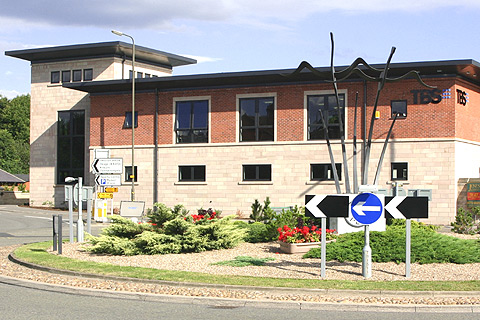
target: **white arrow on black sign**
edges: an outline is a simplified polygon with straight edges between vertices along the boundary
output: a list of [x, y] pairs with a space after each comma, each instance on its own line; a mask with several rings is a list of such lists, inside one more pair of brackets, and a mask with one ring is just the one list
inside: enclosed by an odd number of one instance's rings
[[428, 218], [428, 197], [415, 197], [397, 196], [393, 197], [389, 196], [385, 196], [385, 208], [386, 218], [404, 219], [417, 218]]
[[335, 195], [305, 195], [305, 201], [306, 215], [312, 217], [318, 218], [335, 217], [348, 217], [349, 208], [349, 196]]

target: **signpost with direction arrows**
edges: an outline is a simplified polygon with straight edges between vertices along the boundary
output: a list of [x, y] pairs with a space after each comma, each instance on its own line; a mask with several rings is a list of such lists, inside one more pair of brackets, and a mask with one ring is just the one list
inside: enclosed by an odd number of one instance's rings
[[[350, 212], [356, 221], [365, 226], [365, 245], [363, 251], [363, 258], [362, 271], [365, 278], [371, 277], [371, 249], [369, 245], [369, 225], [375, 223], [377, 220], [387, 218], [406, 219], [406, 231], [407, 235], [406, 244], [407, 251], [406, 260], [406, 276], [409, 277], [410, 275], [411, 218], [428, 218], [428, 197], [386, 196], [381, 194], [365, 193], [359, 194], [319, 195], [305, 195], [305, 214], [310, 217], [321, 218], [322, 230], [326, 230], [326, 217], [348, 217]], [[321, 242], [321, 276], [325, 278], [326, 254], [326, 233], [322, 231]]]
[[96, 174], [119, 174], [123, 173], [123, 159], [121, 158], [101, 158], [99, 159], [95, 159], [91, 165], [93, 173]]

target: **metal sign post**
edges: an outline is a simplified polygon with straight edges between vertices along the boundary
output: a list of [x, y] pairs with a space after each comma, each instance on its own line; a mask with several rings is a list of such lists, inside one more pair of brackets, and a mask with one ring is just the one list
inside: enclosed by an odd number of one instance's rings
[[305, 198], [306, 208], [305, 212], [307, 216], [318, 218], [321, 218], [321, 227], [322, 231], [321, 236], [321, 277], [326, 278], [326, 217], [348, 217], [350, 195], [307, 195]]
[[74, 194], [73, 196], [74, 191], [72, 190], [74, 190], [72, 185], [65, 185], [65, 200], [68, 201], [69, 213], [69, 239], [70, 243], [74, 243], [73, 216], [73, 210]]
[[84, 240], [84, 229], [82, 211], [82, 189], [83, 178], [79, 176], [78, 181], [78, 191], [79, 189], [78, 196], [78, 210], [77, 231], [77, 241], [79, 242], [83, 242]]
[[364, 228], [364, 247], [362, 251], [362, 274], [364, 278], [370, 278], [372, 274], [372, 251], [369, 242], [369, 225], [365, 225]]

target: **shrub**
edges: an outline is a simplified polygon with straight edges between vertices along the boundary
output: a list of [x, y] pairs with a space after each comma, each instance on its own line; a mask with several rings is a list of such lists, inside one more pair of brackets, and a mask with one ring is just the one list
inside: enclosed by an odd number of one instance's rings
[[[459, 208], [454, 222], [451, 223], [454, 232], [462, 234], [474, 234], [480, 231], [479, 225], [475, 220], [475, 214], [472, 212], [463, 208]], [[480, 208], [476, 206], [476, 208], [473, 209], [477, 214]]]
[[147, 230], [151, 230], [152, 226], [148, 224], [139, 224], [134, 222], [129, 219], [115, 215], [111, 217], [112, 224], [102, 230], [102, 234], [109, 236], [126, 238], [129, 239], [133, 239], [137, 235]]
[[268, 223], [268, 220], [275, 214], [273, 210], [270, 207], [271, 202], [268, 196], [264, 201], [264, 205], [262, 206], [258, 200], [259, 199], [255, 199], [255, 202], [251, 205], [252, 211], [250, 218], [254, 222], [261, 222]]
[[[423, 264], [430, 263], [473, 263], [480, 262], [480, 242], [475, 240], [467, 240], [459, 239], [446, 235], [439, 234], [422, 226], [417, 226], [412, 224], [411, 245], [411, 261]], [[405, 262], [405, 229], [397, 226], [388, 226], [386, 232], [370, 232], [370, 244], [372, 251], [372, 262]], [[348, 261], [353, 261], [358, 262], [362, 261], [362, 251], [364, 244], [364, 233], [361, 232], [340, 235], [336, 242], [327, 244], [326, 255], [326, 260], [336, 260], [341, 262]], [[316, 248], [309, 251], [304, 257], [309, 258], [320, 258], [321, 254], [321, 249]]]
[[180, 239], [174, 236], [148, 231], [146, 231], [134, 238], [134, 243], [136, 247], [138, 252], [151, 255], [155, 254], [159, 254], [180, 253], [182, 248]]
[[139, 253], [134, 242], [130, 239], [116, 236], [101, 235], [98, 237], [94, 237], [92, 236], [88, 237], [88, 241], [90, 242], [91, 246], [87, 247], [86, 250], [95, 253], [105, 254], [120, 255], [125, 255], [127, 256], [137, 254]]
[[247, 233], [245, 237], [245, 241], [248, 242], [252, 243], [267, 242], [271, 241], [272, 239], [268, 237], [268, 232], [267, 225], [263, 223], [259, 222], [255, 222], [250, 224], [246, 224]]
[[148, 210], [147, 214], [147, 218], [148, 218], [151, 224], [155, 225], [159, 228], [163, 227], [164, 223], [171, 220], [175, 218], [175, 215], [173, 211], [165, 205], [161, 203], [155, 203], [154, 205], [154, 209], [152, 210]]

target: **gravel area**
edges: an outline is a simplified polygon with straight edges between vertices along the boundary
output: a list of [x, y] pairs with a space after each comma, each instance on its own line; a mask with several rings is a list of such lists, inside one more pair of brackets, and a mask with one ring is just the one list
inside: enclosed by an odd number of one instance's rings
[[[18, 246], [0, 247], [0, 275], [52, 284], [94, 289], [201, 297], [216, 297], [242, 299], [309, 302], [399, 304], [434, 305], [480, 305], [480, 295], [464, 293], [443, 296], [430, 293], [397, 293], [362, 292], [353, 294], [349, 291], [335, 293], [309, 290], [283, 290], [277, 291], [257, 289], [233, 289], [211, 286], [201, 287], [189, 285], [183, 286], [160, 283], [143, 283], [128, 281], [117, 281], [60, 275], [27, 268], [11, 262], [6, 257]], [[279, 243], [255, 244], [245, 243], [233, 249], [175, 255], [138, 256], [128, 257], [90, 254], [84, 250], [84, 245], [67, 243], [63, 247], [63, 256], [77, 259], [131, 266], [139, 266], [163, 269], [205, 272], [210, 273], [244, 275], [263, 277], [320, 279], [320, 259], [302, 259], [300, 255], [291, 255], [279, 253]], [[480, 264], [457, 265], [453, 264], [433, 264], [425, 265], [411, 264], [411, 280], [480, 280]], [[327, 262], [326, 279], [337, 279], [363, 280], [361, 263], [349, 263]], [[405, 265], [392, 263], [373, 263], [371, 280], [385, 280], [390, 281], [405, 280]], [[210, 265], [214, 262], [231, 260], [238, 256], [248, 256], [262, 258], [275, 258], [264, 266], [234, 267]]]

